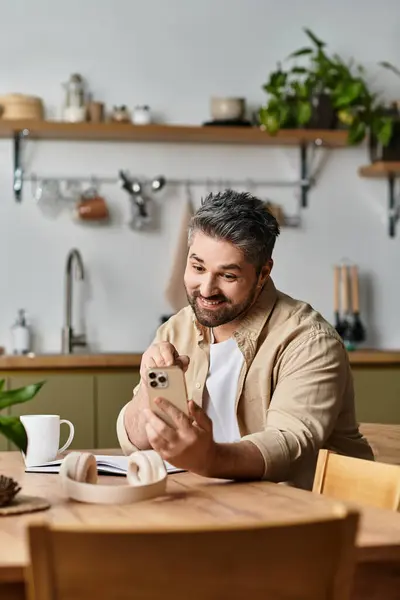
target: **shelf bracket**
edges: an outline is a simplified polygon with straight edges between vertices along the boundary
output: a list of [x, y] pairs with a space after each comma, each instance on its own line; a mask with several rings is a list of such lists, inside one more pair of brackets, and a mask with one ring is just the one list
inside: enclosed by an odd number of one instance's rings
[[308, 179], [308, 171], [307, 150], [308, 148], [306, 143], [302, 143], [300, 147], [300, 167], [301, 171], [300, 175], [301, 179], [301, 207], [305, 209], [308, 205], [308, 193], [310, 189], [310, 183]]
[[388, 202], [389, 236], [391, 237], [395, 237], [396, 231], [396, 226], [398, 221], [400, 217], [400, 207], [396, 204], [395, 183], [395, 176], [393, 173], [389, 173], [388, 178]]
[[29, 135], [29, 129], [22, 129], [24, 130], [14, 132], [14, 166], [13, 187], [15, 200], [20, 203], [22, 199], [23, 177], [23, 172], [21, 156], [22, 144], [22, 140]]
[[[301, 208], [307, 208], [308, 204], [308, 193], [315, 184], [316, 172], [321, 170], [323, 164], [317, 169], [314, 168], [316, 154], [315, 150], [323, 145], [322, 139], [317, 138], [312, 142], [303, 141], [300, 146], [300, 204]], [[310, 146], [312, 151], [311, 156], [310, 155]]]

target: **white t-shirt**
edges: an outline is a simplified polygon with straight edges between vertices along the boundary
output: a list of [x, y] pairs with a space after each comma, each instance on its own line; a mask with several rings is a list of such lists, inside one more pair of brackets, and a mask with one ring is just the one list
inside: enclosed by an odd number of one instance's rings
[[215, 442], [224, 443], [236, 442], [240, 440], [240, 433], [237, 420], [235, 406], [239, 377], [244, 358], [233, 337], [228, 340], [210, 345], [210, 365], [204, 393], [204, 408], [213, 423], [213, 434]]

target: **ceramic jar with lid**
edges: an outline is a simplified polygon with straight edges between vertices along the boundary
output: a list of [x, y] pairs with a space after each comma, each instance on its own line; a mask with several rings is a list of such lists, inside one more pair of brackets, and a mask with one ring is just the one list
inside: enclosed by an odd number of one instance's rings
[[66, 97], [63, 117], [66, 122], [80, 122], [86, 120], [86, 108], [85, 87], [83, 79], [80, 74], [75, 73], [71, 75], [68, 81], [63, 84], [66, 91]]

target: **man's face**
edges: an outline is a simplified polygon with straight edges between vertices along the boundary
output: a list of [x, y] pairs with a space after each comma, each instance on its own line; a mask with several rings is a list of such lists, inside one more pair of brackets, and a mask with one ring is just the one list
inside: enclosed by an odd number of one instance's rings
[[241, 250], [236, 247], [229, 242], [212, 238], [200, 232], [195, 232], [189, 250], [184, 280], [188, 300], [199, 322], [205, 327], [217, 327], [238, 319], [252, 304], [259, 290], [255, 267], [246, 261]]

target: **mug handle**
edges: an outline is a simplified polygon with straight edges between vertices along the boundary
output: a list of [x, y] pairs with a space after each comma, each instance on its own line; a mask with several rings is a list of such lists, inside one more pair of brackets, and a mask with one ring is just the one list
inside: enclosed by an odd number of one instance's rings
[[70, 432], [67, 442], [65, 443], [63, 447], [58, 450], [58, 454], [63, 452], [69, 447], [73, 440], [75, 429], [74, 431], [74, 426], [70, 421], [65, 419], [61, 419], [60, 422], [60, 426], [62, 425], [61, 424], [65, 423], [69, 426]]

